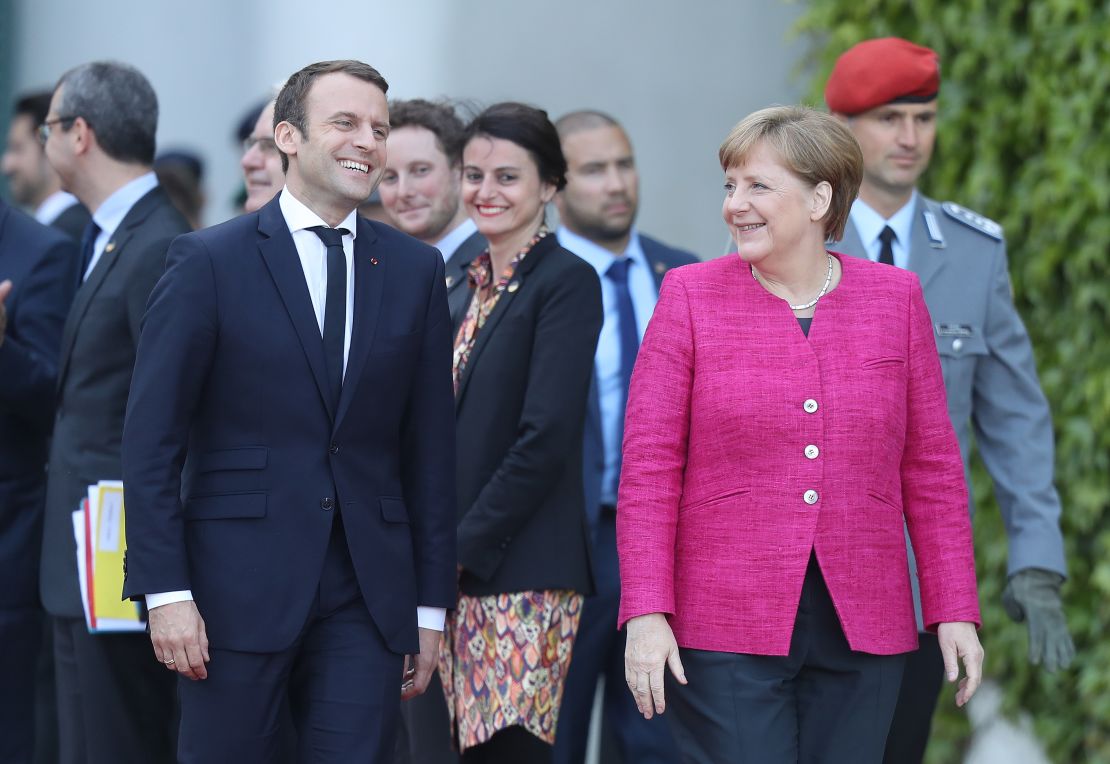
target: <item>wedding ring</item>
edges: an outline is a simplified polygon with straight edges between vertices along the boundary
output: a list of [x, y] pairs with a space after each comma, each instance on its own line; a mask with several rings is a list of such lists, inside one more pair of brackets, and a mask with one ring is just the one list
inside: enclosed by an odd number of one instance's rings
[[168, 660], [164, 661], [165, 666], [166, 665], [171, 665], [175, 663], [175, 661], [172, 657]]

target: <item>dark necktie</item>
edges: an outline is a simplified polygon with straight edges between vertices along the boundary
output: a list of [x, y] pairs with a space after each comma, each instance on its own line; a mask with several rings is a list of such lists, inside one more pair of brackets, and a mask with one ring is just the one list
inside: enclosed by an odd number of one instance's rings
[[100, 228], [94, 221], [90, 219], [83, 233], [81, 243], [81, 260], [80, 271], [78, 275], [78, 285], [82, 284], [94, 254], [95, 244], [100, 232]]
[[894, 263], [892, 243], [897, 238], [893, 229], [889, 226], [885, 226], [879, 236], [880, 241], [882, 245], [881, 248], [878, 262], [886, 264], [893, 265]]
[[614, 260], [606, 272], [606, 277], [613, 283], [618, 311], [618, 334], [620, 350], [620, 367], [622, 391], [620, 425], [618, 432], [618, 466], [620, 462], [620, 447], [623, 440], [623, 425], [628, 391], [639, 345], [639, 337], [635, 313], [628, 282], [628, 271], [633, 261], [625, 256]]
[[341, 238], [349, 231], [323, 226], [309, 227], [326, 245], [327, 271], [326, 298], [323, 325], [323, 342], [326, 366], [331, 389], [333, 408], [337, 408], [343, 379], [346, 310], [347, 306], [346, 261]]

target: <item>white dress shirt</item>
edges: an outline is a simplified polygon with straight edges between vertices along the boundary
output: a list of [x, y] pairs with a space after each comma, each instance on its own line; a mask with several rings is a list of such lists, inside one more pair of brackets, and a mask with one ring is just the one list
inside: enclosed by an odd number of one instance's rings
[[[322, 337], [323, 333], [327, 286], [327, 273], [326, 246], [316, 233], [308, 228], [315, 226], [329, 227], [321, 218], [293, 195], [286, 186], [279, 195], [279, 205], [293, 239], [305, 277], [310, 297]], [[354, 310], [354, 280], [353, 276], [354, 240], [357, 233], [357, 212], [352, 210], [337, 228], [344, 228], [349, 232], [342, 237], [347, 269], [347, 303], [344, 348], [344, 374], [346, 370], [351, 340]], [[443, 631], [446, 611], [442, 608], [417, 606], [417, 618], [419, 627]], [[145, 594], [148, 610], [163, 605], [194, 599], [190, 590]]]
[[34, 215], [37, 221], [45, 225], [51, 225], [67, 208], [80, 203], [78, 199], [70, 193], [59, 190], [48, 196], [36, 209]]
[[467, 217], [464, 221], [447, 234], [437, 241], [434, 246], [440, 251], [445, 263], [449, 260], [460, 246], [472, 235], [477, 232], [477, 227], [473, 220]]
[[94, 244], [93, 255], [82, 277], [82, 281], [86, 280], [98, 263], [107, 245], [112, 239], [121, 223], [137, 202], [159, 185], [154, 172], [148, 172], [120, 187], [103, 202], [92, 215], [93, 220], [101, 230]]

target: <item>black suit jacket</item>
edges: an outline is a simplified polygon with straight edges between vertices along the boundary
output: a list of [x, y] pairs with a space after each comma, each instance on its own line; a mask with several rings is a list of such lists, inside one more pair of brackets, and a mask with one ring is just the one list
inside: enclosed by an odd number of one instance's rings
[[76, 618], [83, 616], [78, 583], [71, 516], [89, 484], [102, 479], [122, 478], [120, 451], [124, 416], [142, 317], [150, 292], [164, 270], [166, 252], [173, 238], [191, 229], [160, 188], [155, 188], [136, 202], [116, 230], [87, 280], [78, 288], [62, 334], [56, 417], [49, 466], [40, 587], [44, 606], [52, 615]]
[[85, 229], [92, 217], [85, 207], [79, 203], [75, 203], [64, 210], [50, 223], [51, 227], [58, 229], [77, 242], [81, 242]]
[[452, 607], [456, 600], [450, 322], [446, 303], [443, 259], [437, 251], [384, 224], [358, 219], [354, 250], [354, 315], [346, 372], [338, 405], [330, 400], [321, 334], [297, 251], [277, 197], [258, 211], [178, 239], [169, 251], [167, 272], [153, 292], [143, 328], [128, 407], [123, 448], [128, 550], [126, 596], [191, 589], [213, 647], [253, 652], [285, 650], [303, 629], [316, 596], [334, 517], [340, 511], [362, 597], [387, 646], [396, 653], [418, 652], [417, 606]]
[[488, 242], [480, 233], [475, 232], [462, 243], [451, 255], [446, 262], [445, 269], [445, 275], [450, 313], [454, 321], [462, 320], [460, 314], [468, 305], [470, 296], [467, 271], [469, 264], [488, 247]]
[[0, 349], [0, 582], [0, 609], [35, 607], [38, 600], [38, 566], [48, 436], [53, 418], [58, 350], [65, 317], [76, 286], [77, 246], [71, 240], [0, 201], [0, 281], [12, 280], [13, 290], [6, 300], [7, 326]]
[[552, 233], [540, 241], [525, 258], [480, 332], [462, 377], [456, 399], [459, 562], [464, 571], [459, 585], [467, 594], [478, 595], [529, 590], [571, 589], [587, 595], [593, 591], [588, 529], [584, 508], [581, 458], [583, 422], [595, 348], [602, 321], [600, 283], [593, 268], [560, 246]]

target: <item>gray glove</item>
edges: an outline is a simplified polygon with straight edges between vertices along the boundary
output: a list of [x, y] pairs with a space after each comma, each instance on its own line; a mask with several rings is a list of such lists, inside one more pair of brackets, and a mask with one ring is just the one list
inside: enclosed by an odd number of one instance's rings
[[1028, 621], [1029, 643], [1029, 661], [1034, 665], [1043, 665], [1049, 673], [1069, 666], [1075, 654], [1075, 648], [1068, 630], [1061, 599], [1060, 588], [1064, 579], [1058, 573], [1036, 568], [1029, 568], [1018, 571], [1010, 578], [1002, 595], [1002, 604], [1008, 616], [1016, 622]]

